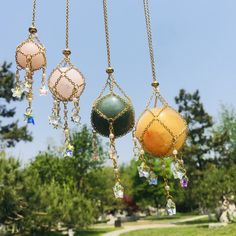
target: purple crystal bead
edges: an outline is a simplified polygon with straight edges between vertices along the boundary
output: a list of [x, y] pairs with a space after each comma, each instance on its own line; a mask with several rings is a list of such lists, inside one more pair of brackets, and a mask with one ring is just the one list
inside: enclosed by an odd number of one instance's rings
[[181, 182], [181, 186], [184, 188], [187, 188], [188, 186], [188, 179], [186, 178], [182, 178], [180, 182]]

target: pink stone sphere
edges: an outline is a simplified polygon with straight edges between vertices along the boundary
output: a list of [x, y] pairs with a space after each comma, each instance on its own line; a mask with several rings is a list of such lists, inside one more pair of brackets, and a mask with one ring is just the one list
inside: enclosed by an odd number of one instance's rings
[[[25, 41], [17, 47], [16, 52], [16, 62], [21, 68], [25, 69], [27, 66], [33, 71], [38, 70], [45, 66], [46, 66], [46, 57], [45, 48], [40, 44], [36, 42], [30, 41]], [[27, 64], [27, 57], [28, 59], [28, 66]]]
[[59, 67], [55, 69], [54, 70], [51, 74], [48, 81], [48, 86], [53, 96], [62, 101], [71, 101], [75, 98], [79, 98], [81, 95], [85, 87], [85, 80], [82, 74], [79, 70], [75, 68], [70, 66], [71, 67]]

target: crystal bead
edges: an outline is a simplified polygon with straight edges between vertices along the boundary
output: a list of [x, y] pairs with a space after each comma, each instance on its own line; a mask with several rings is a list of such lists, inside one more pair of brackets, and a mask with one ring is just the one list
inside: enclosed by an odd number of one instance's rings
[[177, 175], [179, 180], [180, 179], [181, 180], [185, 174], [182, 170], [177, 170]]
[[171, 217], [171, 215], [175, 215], [176, 213], [176, 206], [172, 199], [169, 198], [167, 201], [166, 209], [169, 216], [170, 215]]
[[150, 178], [149, 181], [149, 185], [157, 185], [158, 181], [156, 177], [154, 178]]
[[149, 170], [149, 169], [143, 161], [140, 166], [138, 168], [138, 172], [140, 177], [142, 177], [149, 178], [150, 175]]
[[29, 108], [28, 107], [24, 115], [25, 117], [25, 119], [28, 124], [32, 124], [35, 125], [34, 116], [33, 118], [32, 110]]
[[154, 172], [150, 172], [150, 175], [148, 181], [150, 186], [151, 185], [157, 185], [158, 181], [157, 177]]
[[172, 162], [170, 166], [172, 172], [175, 179], [179, 179], [181, 180], [185, 174], [184, 170], [180, 166], [176, 161], [176, 163]]
[[174, 179], [178, 179], [178, 176], [176, 167], [174, 162], [172, 162], [170, 166], [171, 171], [174, 177]]
[[66, 150], [65, 152], [65, 156], [69, 157], [73, 157], [73, 151], [71, 150]]
[[33, 117], [32, 116], [27, 118], [27, 122], [28, 124], [32, 124], [35, 125], [35, 122]]
[[23, 92], [20, 87], [16, 86], [18, 87], [16, 87], [12, 89], [11, 88], [12, 94], [12, 96], [16, 98], [21, 98]]
[[73, 157], [74, 151], [74, 146], [73, 146], [70, 144], [68, 144], [65, 151], [65, 155], [63, 156], [72, 157]]
[[31, 85], [26, 81], [26, 83], [25, 81], [22, 85], [22, 89], [24, 91], [22, 92], [29, 93]]
[[48, 89], [47, 91], [46, 86], [42, 86], [39, 90], [40, 97], [41, 96], [46, 96], [48, 92]]
[[80, 124], [81, 118], [78, 114], [79, 113], [75, 113], [71, 115], [73, 116], [71, 118], [72, 122], [77, 123], [75, 124]]
[[53, 114], [49, 117], [49, 124], [50, 124], [55, 128], [60, 128], [62, 126], [61, 121], [61, 120], [60, 116]]
[[183, 177], [180, 181], [182, 188], [187, 188], [188, 186], [188, 179], [185, 177]]
[[122, 185], [121, 187], [121, 185], [118, 181], [113, 188], [113, 193], [114, 191], [115, 198], [121, 198], [121, 200], [124, 196], [124, 189]]

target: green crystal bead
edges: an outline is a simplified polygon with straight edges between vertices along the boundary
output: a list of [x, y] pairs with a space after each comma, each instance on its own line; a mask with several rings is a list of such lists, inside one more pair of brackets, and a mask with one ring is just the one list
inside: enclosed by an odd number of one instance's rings
[[104, 136], [109, 137], [110, 132], [109, 129], [109, 119], [113, 119], [113, 128], [115, 137], [123, 136], [124, 135], [130, 131], [134, 126], [135, 119], [134, 116], [134, 111], [131, 103], [128, 101], [115, 94], [109, 94], [107, 95], [102, 97], [98, 100], [96, 101], [92, 111], [91, 117], [91, 121], [94, 129], [99, 133]]

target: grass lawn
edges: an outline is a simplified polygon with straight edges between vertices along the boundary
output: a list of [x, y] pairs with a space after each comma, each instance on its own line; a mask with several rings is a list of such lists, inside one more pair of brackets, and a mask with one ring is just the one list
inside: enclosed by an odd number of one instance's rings
[[[112, 227], [112, 229], [110, 228], [100, 228], [102, 229], [98, 228], [100, 229], [95, 229], [81, 230], [76, 232], [75, 235], [76, 236], [102, 236], [103, 234], [114, 230]], [[64, 234], [57, 232], [50, 232], [46, 233], [42, 234], [42, 233], [36, 235], [39, 236], [61, 236]]]
[[84, 230], [76, 232], [75, 236], [102, 236], [103, 234], [114, 230], [115, 229], [108, 228], [104, 228], [98, 229], [99, 228], [95, 229]]
[[175, 228], [157, 229], [144, 230], [129, 232], [131, 233], [122, 234], [122, 236], [222, 236], [236, 236], [236, 224], [232, 224], [225, 227], [210, 229], [207, 227], [199, 226], [197, 227], [195, 226]]

